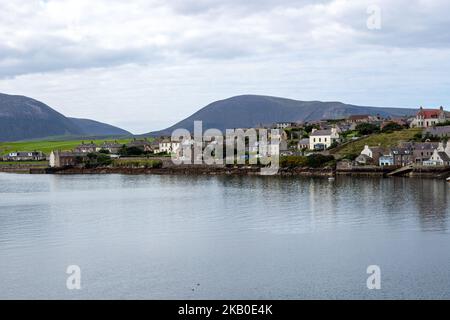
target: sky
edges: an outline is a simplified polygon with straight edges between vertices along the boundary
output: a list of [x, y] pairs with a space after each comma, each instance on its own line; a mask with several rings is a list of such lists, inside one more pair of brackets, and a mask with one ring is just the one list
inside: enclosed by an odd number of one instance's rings
[[245, 0], [26, 0], [0, 0], [0, 92], [28, 96], [41, 101], [67, 116], [89, 118], [119, 126], [134, 133], [144, 133], [168, 127], [214, 101], [242, 94], [262, 94], [304, 100], [336, 101], [367, 106], [412, 107], [450, 107], [450, 0]]

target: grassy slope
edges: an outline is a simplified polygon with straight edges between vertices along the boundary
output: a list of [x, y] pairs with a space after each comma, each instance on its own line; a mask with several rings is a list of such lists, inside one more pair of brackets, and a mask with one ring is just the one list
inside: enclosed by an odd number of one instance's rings
[[415, 128], [413, 129], [408, 129], [391, 133], [384, 133], [372, 135], [336, 148], [330, 152], [337, 157], [342, 157], [349, 154], [359, 154], [363, 150], [365, 145], [373, 146], [392, 147], [398, 145], [399, 142], [412, 140], [415, 134], [422, 131], [420, 129]]
[[[8, 142], [0, 143], [0, 156], [10, 152], [15, 151], [41, 151], [48, 154], [53, 150], [71, 150], [81, 143], [83, 140], [60, 141], [55, 141], [46, 140], [42, 141]], [[94, 140], [94, 144], [95, 143], [99, 145], [101, 144], [106, 140], [102, 139], [103, 140]], [[130, 138], [125, 140], [118, 140], [119, 143], [124, 144], [130, 141]], [[84, 140], [85, 142], [89, 142], [92, 140]]]

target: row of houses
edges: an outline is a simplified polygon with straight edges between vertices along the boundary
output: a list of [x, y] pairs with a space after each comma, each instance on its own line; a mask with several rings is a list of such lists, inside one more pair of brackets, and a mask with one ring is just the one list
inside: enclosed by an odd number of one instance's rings
[[355, 160], [358, 164], [363, 165], [396, 166], [404, 166], [413, 164], [417, 164], [427, 166], [450, 165], [450, 139], [445, 145], [441, 142], [409, 142], [400, 144], [398, 147], [384, 148], [377, 146], [370, 146], [366, 145], [359, 156]]

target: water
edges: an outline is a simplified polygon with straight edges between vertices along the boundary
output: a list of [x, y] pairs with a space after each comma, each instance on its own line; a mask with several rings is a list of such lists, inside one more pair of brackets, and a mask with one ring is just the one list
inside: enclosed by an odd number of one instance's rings
[[[311, 299], [450, 298], [450, 253], [449, 210], [450, 188], [445, 181], [424, 179], [338, 178], [331, 182], [325, 179], [262, 177], [79, 175], [69, 176], [0, 174], [0, 298], [100, 299], [105, 298], [134, 299]], [[66, 285], [68, 265], [80, 265], [82, 290], [67, 290]], [[366, 285], [368, 265], [380, 265], [382, 290], [368, 290]]]

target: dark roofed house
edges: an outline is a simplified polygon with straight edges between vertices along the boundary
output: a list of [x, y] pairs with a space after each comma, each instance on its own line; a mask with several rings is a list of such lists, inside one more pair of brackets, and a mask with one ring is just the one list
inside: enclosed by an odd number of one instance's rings
[[108, 142], [106, 140], [103, 144], [96, 148], [96, 151], [106, 150], [109, 151], [110, 154], [118, 154], [120, 150], [123, 146], [123, 144], [121, 144], [116, 141], [112, 142]]
[[450, 138], [450, 125], [448, 126], [439, 126], [426, 128], [423, 133], [423, 136], [429, 135], [438, 137], [443, 138]]
[[151, 143], [146, 139], [143, 139], [139, 140], [135, 139], [134, 140], [128, 143], [127, 146], [128, 147], [133, 147], [141, 149], [142, 151], [149, 152], [153, 151]]
[[6, 155], [3, 157], [3, 161], [38, 161], [45, 160], [46, 158], [45, 154], [39, 151], [31, 151], [33, 152], [25, 151], [19, 152], [15, 151], [17, 152], [11, 152]]
[[89, 143], [84, 143], [84, 141], [74, 149], [75, 152], [82, 153], [92, 153], [96, 152], [97, 148], [97, 145], [92, 141]]

